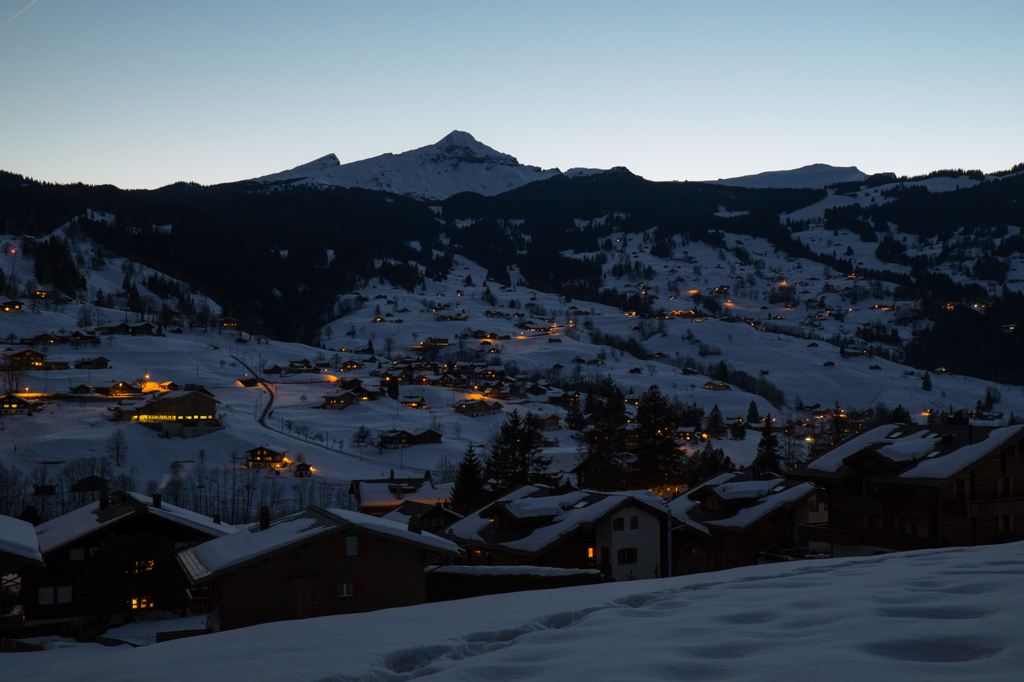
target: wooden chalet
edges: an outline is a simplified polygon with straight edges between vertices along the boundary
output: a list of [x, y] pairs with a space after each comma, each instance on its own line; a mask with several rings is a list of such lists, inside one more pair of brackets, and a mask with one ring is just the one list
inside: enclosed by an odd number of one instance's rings
[[94, 358], [83, 358], [78, 360], [73, 363], [74, 369], [99, 370], [105, 370], [109, 369], [110, 360], [101, 356]]
[[289, 361], [288, 371], [296, 373], [319, 373], [321, 370], [307, 359], [302, 359], [300, 360], [293, 360]]
[[393, 510], [406, 500], [416, 501], [427, 504], [445, 503], [450, 499], [453, 483], [435, 485], [429, 477], [394, 478], [393, 474], [389, 479], [374, 479], [352, 480], [348, 492], [354, 499], [360, 512], [376, 516], [382, 516]]
[[673, 514], [673, 574], [677, 575], [747, 566], [773, 561], [782, 561], [827, 551], [827, 547], [798, 538], [798, 527], [810, 523], [828, 522], [827, 506], [823, 502], [824, 493], [811, 484], [777, 478], [758, 480], [748, 473], [725, 473], [667, 503]]
[[233, 330], [237, 329], [238, 325], [238, 320], [232, 317], [224, 317], [219, 320], [219, 325], [222, 330]]
[[429, 406], [423, 396], [407, 396], [400, 398], [398, 402], [405, 407], [415, 409], [427, 409]]
[[1020, 483], [1024, 478], [1024, 426], [991, 427], [973, 426], [964, 418], [950, 416], [945, 425], [891, 425], [874, 428], [830, 450], [806, 466], [791, 473], [792, 478], [808, 480], [824, 488], [830, 515], [828, 525], [808, 525], [800, 528], [801, 537], [831, 545], [833, 556], [859, 556], [884, 552], [956, 546], [970, 546], [1024, 540], [1024, 496]]
[[127, 335], [131, 334], [131, 326], [126, 322], [122, 322], [117, 324], [97, 327], [96, 330], [98, 334], [103, 336], [116, 335]]
[[42, 333], [33, 337], [20, 339], [23, 345], [36, 346], [45, 346], [60, 345], [66, 342], [67, 338], [48, 333]]
[[[97, 613], [87, 605], [85, 597], [90, 587], [87, 582], [92, 558], [108, 540], [146, 535], [156, 539], [172, 555], [176, 546], [233, 534], [237, 528], [164, 502], [160, 494], [150, 497], [135, 493], [114, 493], [36, 527], [39, 545], [47, 567], [22, 575], [22, 590], [26, 626], [81, 622], [91, 617], [105, 617], [113, 614]], [[167, 590], [163, 595], [136, 590], [147, 583], [134, 574], [154, 569], [153, 562], [143, 559], [125, 572], [124, 579], [132, 611], [139, 613], [155, 609], [180, 611], [184, 606], [182, 595]], [[167, 566], [168, 576], [181, 575], [177, 567]]]
[[516, 489], [449, 527], [445, 534], [465, 550], [469, 565], [527, 565], [574, 569], [598, 569], [608, 578], [616, 580], [650, 579], [664, 576], [667, 569], [666, 537], [667, 510], [656, 495], [647, 491], [624, 493], [603, 493], [585, 490], [553, 489], [547, 486], [531, 485]]
[[417, 534], [358, 512], [312, 506], [271, 523], [265, 507], [260, 514], [260, 522], [231, 536], [210, 541], [178, 553], [177, 559], [193, 585], [209, 588], [209, 626], [217, 632], [270, 622], [360, 612], [422, 604], [425, 600], [424, 565], [450, 561], [460, 555], [456, 544], [429, 534]]
[[707, 381], [703, 386], [703, 388], [709, 390], [718, 391], [731, 390], [731, 387], [723, 382]]
[[346, 371], [351, 371], [361, 369], [363, 365], [359, 362], [355, 360], [350, 359], [342, 363], [341, 368]]
[[322, 396], [323, 404], [320, 406], [324, 409], [341, 410], [358, 401], [359, 399], [352, 391], [340, 391], [326, 394]]
[[502, 411], [502, 405], [497, 402], [488, 402], [484, 400], [479, 400], [467, 399], [456, 402], [453, 406], [453, 411], [460, 414], [464, 414], [473, 418], [492, 415]]
[[219, 401], [212, 397], [208, 392], [188, 389], [186, 384], [186, 389], [157, 394], [138, 404], [130, 406], [116, 406], [113, 411], [115, 421], [124, 421], [137, 422], [153, 430], [158, 431], [165, 437], [180, 437], [184, 438], [200, 436], [223, 428], [216, 413]]
[[539, 429], [543, 431], [556, 431], [560, 429], [560, 416], [556, 414], [544, 415], [536, 414], [532, 416], [533, 424]]
[[285, 456], [287, 451], [278, 451], [261, 446], [246, 451], [246, 458], [245, 467], [252, 469], [263, 469], [278, 470], [285, 469], [290, 462]]
[[113, 398], [136, 398], [142, 395], [142, 388], [138, 385], [122, 381], [115, 382], [106, 382], [93, 387], [94, 392], [101, 395]]
[[7, 312], [18, 312], [22, 310], [24, 306], [23, 302], [15, 300], [9, 300], [0, 304], [0, 311]]
[[454, 523], [462, 519], [463, 517], [440, 502], [430, 504], [409, 500], [405, 500], [393, 510], [382, 517], [385, 520], [403, 524], [414, 532], [427, 532], [443, 536], [444, 530]]
[[415, 431], [409, 431], [398, 429], [394, 429], [381, 434], [380, 439], [380, 444], [383, 449], [401, 449], [415, 445], [440, 443], [442, 439], [441, 433], [431, 429], [426, 429]]
[[0, 397], [0, 415], [29, 415], [33, 414], [35, 407], [32, 402], [13, 393], [10, 393]]
[[45, 362], [46, 354], [38, 351], [27, 349], [7, 356], [6, 361], [7, 366], [14, 369], [41, 370]]
[[151, 323], [147, 322], [140, 323], [130, 326], [130, 335], [145, 335], [150, 336], [155, 335], [157, 327]]

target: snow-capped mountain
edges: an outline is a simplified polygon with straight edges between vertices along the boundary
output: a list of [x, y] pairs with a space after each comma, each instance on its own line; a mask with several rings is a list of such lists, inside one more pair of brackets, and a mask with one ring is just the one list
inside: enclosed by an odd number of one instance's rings
[[796, 188], [819, 189], [840, 182], [854, 182], [863, 180], [868, 176], [856, 167], [836, 167], [825, 164], [813, 164], [792, 170], [763, 172], [756, 174], [712, 181], [712, 184], [717, 184], [757, 189], [768, 188]]
[[487, 196], [495, 195], [535, 181], [561, 174], [558, 169], [543, 170], [538, 167], [520, 164], [515, 157], [497, 151], [483, 144], [467, 132], [453, 131], [435, 144], [398, 154], [387, 154], [342, 165], [336, 155], [331, 154], [286, 171], [256, 178], [257, 182], [291, 181], [342, 187], [357, 187], [387, 191], [422, 199], [441, 200], [460, 192], [471, 191]]

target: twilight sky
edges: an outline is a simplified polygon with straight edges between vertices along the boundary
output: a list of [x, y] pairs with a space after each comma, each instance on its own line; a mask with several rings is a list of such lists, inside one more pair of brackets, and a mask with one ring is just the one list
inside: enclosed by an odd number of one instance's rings
[[624, 166], [652, 180], [702, 180], [796, 167], [817, 162], [910, 174], [951, 167], [1002, 170], [1024, 160], [1024, 2], [728, 2], [400, 2], [176, 0], [164, 3], [112, 0], [0, 0], [0, 168], [53, 182], [112, 183], [125, 188], [158, 187], [181, 179], [210, 184], [274, 173], [334, 151], [343, 163], [434, 143], [453, 129], [468, 131], [481, 141], [526, 163], [551, 168]]

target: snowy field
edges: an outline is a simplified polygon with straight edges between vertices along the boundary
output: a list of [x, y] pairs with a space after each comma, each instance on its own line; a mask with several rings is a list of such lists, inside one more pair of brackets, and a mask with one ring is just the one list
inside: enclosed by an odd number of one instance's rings
[[180, 680], [335, 682], [410, 680], [421, 677], [459, 681], [594, 680], [855, 681], [863, 680], [1017, 682], [1024, 667], [1024, 595], [1019, 588], [1024, 569], [1024, 542], [998, 546], [923, 551], [857, 559], [841, 559], [760, 566], [685, 577], [492, 596], [362, 614], [278, 623], [133, 649], [71, 651], [9, 654], [0, 659], [5, 681], [81, 680], [176, 682]]

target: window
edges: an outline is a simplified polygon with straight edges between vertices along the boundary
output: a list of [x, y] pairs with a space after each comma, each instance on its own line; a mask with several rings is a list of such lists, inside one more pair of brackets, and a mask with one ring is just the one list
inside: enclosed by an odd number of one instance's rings
[[589, 547], [588, 550], [588, 558], [593, 559], [595, 554], [595, 551], [593, 547]]
[[55, 597], [55, 587], [40, 587], [38, 594], [38, 601], [39, 605], [49, 605], [54, 603]]
[[639, 516], [631, 516], [630, 519], [630, 529], [635, 530], [639, 529]]
[[329, 596], [335, 598], [353, 597], [353, 583], [339, 583], [330, 587], [333, 588], [328, 590]]
[[69, 551], [69, 560], [74, 561], [82, 561], [86, 559], [85, 552], [85, 548], [71, 548]]
[[620, 565], [634, 564], [638, 562], [637, 555], [637, 548], [623, 548], [618, 550], [617, 555], [617, 563]]
[[620, 531], [624, 530], [624, 518], [614, 518], [613, 521], [613, 531]]
[[347, 539], [346, 552], [347, 556], [357, 556], [359, 547], [359, 537], [348, 537]]
[[65, 586], [60, 586], [56, 587], [56, 603], [60, 604], [71, 603], [72, 601], [72, 585], [67, 585]]
[[139, 597], [131, 599], [131, 606], [133, 610], [141, 610], [154, 608], [154, 604], [149, 597]]

